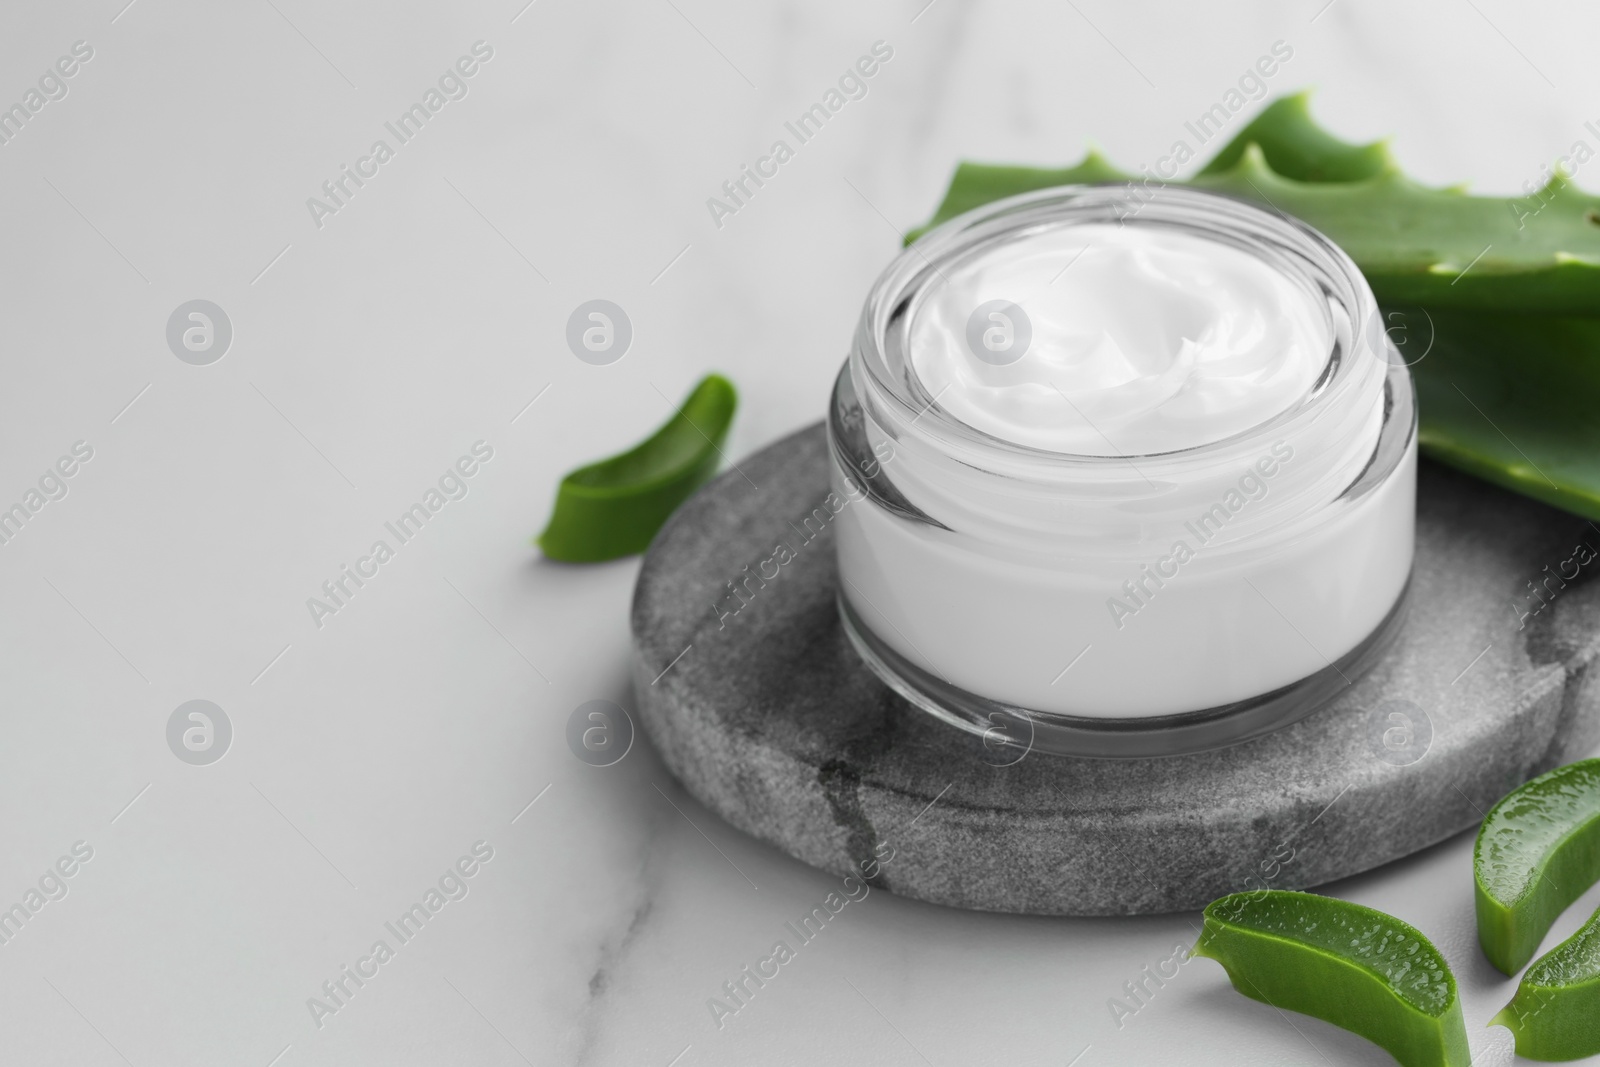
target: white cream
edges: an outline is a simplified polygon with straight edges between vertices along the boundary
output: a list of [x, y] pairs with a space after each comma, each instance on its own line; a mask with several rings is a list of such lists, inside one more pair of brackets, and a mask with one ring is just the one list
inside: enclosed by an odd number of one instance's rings
[[[1111, 221], [1116, 190], [1069, 188], [1014, 198], [955, 220], [905, 250], [870, 294], [836, 407], [833, 511], [843, 598], [867, 639], [938, 681], [930, 686], [879, 662], [873, 668], [923, 708], [980, 733], [988, 721], [971, 706], [1026, 708], [1042, 730], [1053, 721], [1133, 720], [1233, 707], [1344, 669], [1395, 608], [1411, 573], [1417, 447], [1410, 377], [1389, 355], [1373, 295], [1348, 257], [1317, 234], [1256, 208], [1200, 193], [1166, 189], [1126, 227]], [[971, 312], [991, 300], [1021, 306], [1032, 334], [1024, 354], [972, 350]]]
[[[1331, 339], [1326, 309], [1305, 288], [1247, 251], [1181, 231], [1103, 224], [1048, 229], [985, 249], [940, 271], [944, 281], [917, 308], [909, 334], [912, 367], [927, 393], [953, 418], [1002, 440], [1054, 452], [1082, 455], [1146, 455], [1200, 446], [1258, 426], [1304, 397], [1326, 364]], [[967, 327], [975, 309], [998, 300], [1018, 305], [1032, 330], [1023, 353], [1016, 357], [1018, 323], [1004, 311], [980, 313], [991, 359], [975, 355]]]
[[[1142, 718], [1216, 708], [1264, 694], [1306, 678], [1349, 653], [1381, 623], [1405, 587], [1412, 561], [1416, 457], [1413, 447], [1385, 483], [1350, 508], [1330, 508], [1326, 518], [1266, 552], [1199, 538], [1186, 527], [1208, 510], [1204, 504], [1154, 523], [1124, 544], [1124, 553], [1051, 559], [990, 547], [885, 513], [866, 499], [849, 504], [834, 523], [844, 591], [860, 618], [903, 657], [954, 686], [1009, 705], [1091, 719]], [[1258, 502], [1248, 500], [1228, 524], [1247, 518]], [[1294, 477], [1294, 460], [1281, 466], [1280, 480]], [[1181, 542], [1190, 552], [1181, 564], [1172, 549]], [[1281, 487], [1270, 480], [1266, 501]], [[892, 476], [898, 456], [883, 467]]]

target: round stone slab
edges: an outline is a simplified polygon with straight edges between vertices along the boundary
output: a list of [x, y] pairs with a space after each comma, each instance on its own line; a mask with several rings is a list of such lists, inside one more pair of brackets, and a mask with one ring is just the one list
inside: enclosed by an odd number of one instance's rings
[[657, 536], [642, 565], [633, 607], [636, 694], [642, 727], [687, 790], [727, 822], [809, 864], [838, 875], [866, 869], [874, 887], [960, 908], [1039, 914], [1121, 915], [1198, 909], [1215, 897], [1245, 888], [1305, 888], [1367, 870], [1471, 828], [1500, 796], [1536, 773], [1588, 753], [1600, 740], [1600, 697], [1590, 667], [1600, 643], [1600, 531], [1585, 521], [1426, 462], [1421, 470], [1413, 598], [1403, 632], [1379, 664], [1323, 710], [1265, 737], [1216, 752], [1141, 760], [1066, 759], [983, 742], [905, 703], [861, 664], [838, 621], [825, 436], [820, 424], [780, 441], [719, 477], [683, 506]]

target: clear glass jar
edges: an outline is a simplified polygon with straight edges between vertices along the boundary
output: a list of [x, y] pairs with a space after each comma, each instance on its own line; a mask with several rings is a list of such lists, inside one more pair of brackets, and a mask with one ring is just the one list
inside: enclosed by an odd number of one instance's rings
[[[829, 501], [840, 572], [839, 609], [849, 637], [866, 663], [906, 700], [952, 724], [1005, 744], [1076, 756], [1149, 756], [1203, 750], [1251, 738], [1304, 716], [1341, 691], [1376, 660], [1401, 626], [1411, 570], [1415, 506], [1416, 416], [1411, 377], [1386, 336], [1371, 289], [1347, 255], [1307, 225], [1225, 197], [1168, 186], [1131, 214], [1121, 187], [1061, 187], [999, 201], [949, 221], [904, 250], [881, 275], [868, 296], [849, 357], [837, 380], [829, 418], [834, 494]], [[963, 263], [999, 254], [1029, 235], [1090, 223], [1182, 232], [1249, 253], [1295, 284], [1326, 318], [1327, 362], [1303, 395], [1259, 424], [1198, 446], [1146, 455], [1066, 455], [1001, 439], [955, 418], [919, 378], [908, 344], [920, 312]]]

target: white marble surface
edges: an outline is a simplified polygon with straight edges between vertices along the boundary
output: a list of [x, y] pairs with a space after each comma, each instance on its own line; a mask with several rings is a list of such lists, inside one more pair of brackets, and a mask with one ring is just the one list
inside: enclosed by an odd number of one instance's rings
[[[8, 506], [80, 439], [94, 455], [0, 553], [0, 670], [6, 743], [0, 747], [0, 902], [20, 901], [57, 857], [84, 840], [94, 856], [0, 951], [6, 1064], [411, 1064], [1382, 1064], [1387, 1057], [1343, 1032], [1236, 997], [1212, 962], [1192, 962], [1119, 1030], [1107, 1000], [1193, 932], [1193, 919], [1049, 921], [957, 913], [875, 894], [850, 908], [719, 1031], [706, 1003], [833, 882], [730, 830], [677, 791], [645, 744], [608, 770], [583, 765], [563, 741], [568, 714], [592, 697], [628, 701], [626, 612], [636, 561], [576, 569], [542, 563], [525, 539], [543, 523], [559, 473], [638, 438], [708, 368], [727, 371], [743, 390], [735, 457], [818, 417], [866, 287], [906, 229], [929, 215], [958, 157], [1066, 163], [1092, 138], [1125, 165], [1154, 160], [1277, 39], [1295, 49], [1271, 89], [1319, 85], [1318, 114], [1352, 138], [1393, 133], [1400, 158], [1421, 177], [1514, 191], [1600, 117], [1593, 16], [1576, 3], [1523, 8], [1503, 0], [1201, 5], [911, 2], [739, 4], [725, 0], [484, 0], [434, 5], [292, 0], [75, 0], [0, 12], [0, 102], [17, 99], [78, 40], [95, 54], [0, 152], [5, 218], [0, 498]], [[1513, 988], [1479, 959], [1471, 928], [1470, 841], [1462, 839], [1332, 890], [1407, 918], [1435, 938], [1457, 968], [1480, 1063], [1508, 1063], [1505, 1031], [1481, 1028]], [[894, 59], [736, 215], [716, 229], [704, 202], [879, 39]], [[305, 603], [479, 439], [495, 450], [469, 487], [319, 629]], [[306, 202], [479, 39], [493, 59], [336, 214], [314, 225]], [[320, 1028], [306, 1001], [362, 955], [445, 868], [481, 839], [494, 849], [467, 887]], [[581, 364], [562, 343], [567, 315], [594, 296], [622, 304], [637, 332], [627, 357], [608, 367]], [[235, 735], [220, 762], [191, 767], [167, 749], [165, 724], [178, 704], [198, 697], [225, 708]], [[194, 297], [220, 304], [235, 330], [224, 359], [193, 367], [167, 350], [167, 316]]]

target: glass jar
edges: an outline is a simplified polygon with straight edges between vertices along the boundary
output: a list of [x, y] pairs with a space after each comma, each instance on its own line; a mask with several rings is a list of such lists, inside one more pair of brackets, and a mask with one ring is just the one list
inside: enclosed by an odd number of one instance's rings
[[[1334, 243], [1304, 224], [1226, 197], [1167, 186], [1133, 212], [1121, 187], [1060, 187], [998, 201], [948, 221], [909, 246], [883, 272], [868, 295], [851, 352], [835, 386], [828, 422], [833, 468], [827, 518], [836, 532], [842, 624], [863, 661], [911, 704], [992, 742], [1059, 754], [1134, 757], [1194, 752], [1251, 738], [1305, 716], [1344, 689], [1379, 657], [1402, 624], [1413, 554], [1417, 416], [1410, 375], [1388, 339], [1372, 292], [1354, 264]], [[1321, 318], [1327, 350], [1309, 386], [1261, 422], [1202, 443], [1146, 455], [1075, 454], [1006, 440], [958, 418], [920, 376], [910, 348], [915, 326], [966, 263], [1001, 260], [1022, 242], [1061, 227], [1130, 226], [1157, 241], [1170, 233], [1248, 253], [1290, 282]]]

